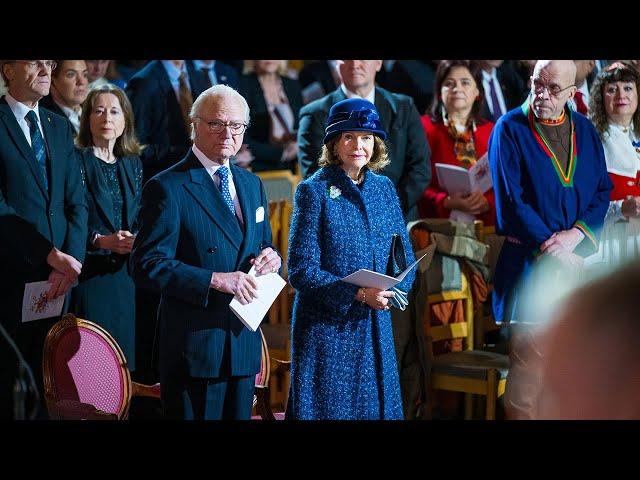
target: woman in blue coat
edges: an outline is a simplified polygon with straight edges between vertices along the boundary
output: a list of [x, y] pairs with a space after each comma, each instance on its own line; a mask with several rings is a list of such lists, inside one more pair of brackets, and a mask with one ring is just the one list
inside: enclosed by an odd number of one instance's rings
[[[321, 169], [299, 186], [296, 192], [290, 239], [288, 268], [290, 281], [296, 291], [292, 322], [292, 357], [291, 382], [287, 419], [403, 419], [400, 385], [389, 309], [396, 301], [394, 292], [356, 286], [339, 280], [361, 268], [387, 274], [393, 235], [399, 235], [405, 248], [408, 263], [414, 260], [397, 194], [391, 180], [376, 173], [388, 164], [383, 131], [375, 106], [366, 100], [353, 98], [336, 103], [330, 110], [320, 162]], [[406, 292], [410, 289], [414, 279], [413, 271], [396, 287]]]
[[127, 263], [138, 226], [137, 220], [142, 186], [142, 164], [139, 157], [141, 148], [135, 136], [132, 107], [124, 92], [118, 87], [108, 84], [92, 90], [84, 103], [79, 132], [76, 142], [81, 149], [80, 160], [83, 169], [89, 213], [87, 251], [78, 286], [73, 289], [69, 310], [79, 317], [92, 321], [102, 326], [115, 338], [125, 355], [130, 370], [135, 371], [135, 333], [136, 327], [135, 286], [127, 270]]

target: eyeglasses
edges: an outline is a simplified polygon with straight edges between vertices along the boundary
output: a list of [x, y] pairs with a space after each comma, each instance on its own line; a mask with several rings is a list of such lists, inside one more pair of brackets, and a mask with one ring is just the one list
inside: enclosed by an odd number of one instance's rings
[[34, 70], [38, 69], [45, 68], [49, 70], [53, 70], [57, 67], [57, 62], [50, 60], [15, 60], [14, 63], [22, 63], [27, 65], [29, 69]]
[[213, 133], [218, 134], [222, 133], [228, 126], [233, 136], [235, 136], [243, 134], [249, 124], [238, 122], [223, 122], [218, 120], [208, 121], [205, 120], [200, 117], [195, 117], [207, 124], [209, 131]]
[[542, 93], [546, 89], [551, 97], [552, 96], [557, 97], [562, 92], [576, 85], [572, 84], [564, 88], [561, 88], [557, 85], [546, 85], [541, 83], [534, 79], [533, 83], [533, 87], [534, 93], [538, 94]]

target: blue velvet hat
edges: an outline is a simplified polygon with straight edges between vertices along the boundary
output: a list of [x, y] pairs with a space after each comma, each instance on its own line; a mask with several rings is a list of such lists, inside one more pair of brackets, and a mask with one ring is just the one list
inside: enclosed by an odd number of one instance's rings
[[324, 140], [325, 144], [334, 137], [342, 132], [353, 131], [367, 131], [379, 136], [382, 140], [386, 140], [386, 133], [383, 128], [375, 105], [365, 99], [357, 98], [352, 98], [339, 101], [331, 107], [328, 117]]

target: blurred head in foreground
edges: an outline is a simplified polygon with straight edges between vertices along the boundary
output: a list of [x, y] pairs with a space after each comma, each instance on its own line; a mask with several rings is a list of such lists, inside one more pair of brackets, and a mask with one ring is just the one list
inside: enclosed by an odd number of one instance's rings
[[634, 263], [621, 270], [583, 286], [572, 293], [558, 313], [556, 319], [540, 332], [539, 345], [542, 352], [541, 383], [537, 402], [537, 419], [640, 419], [640, 349], [637, 342], [640, 337], [640, 298], [637, 289], [640, 284], [640, 263]]

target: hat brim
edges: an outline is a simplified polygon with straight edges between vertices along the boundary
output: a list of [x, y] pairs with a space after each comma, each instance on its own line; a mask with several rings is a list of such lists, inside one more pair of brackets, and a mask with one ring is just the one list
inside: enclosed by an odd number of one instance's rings
[[333, 138], [337, 136], [342, 133], [349, 132], [368, 132], [372, 133], [380, 138], [384, 141], [386, 140], [386, 132], [382, 130], [363, 128], [352, 128], [354, 129], [349, 129], [333, 131], [325, 135], [323, 143], [326, 144]]

